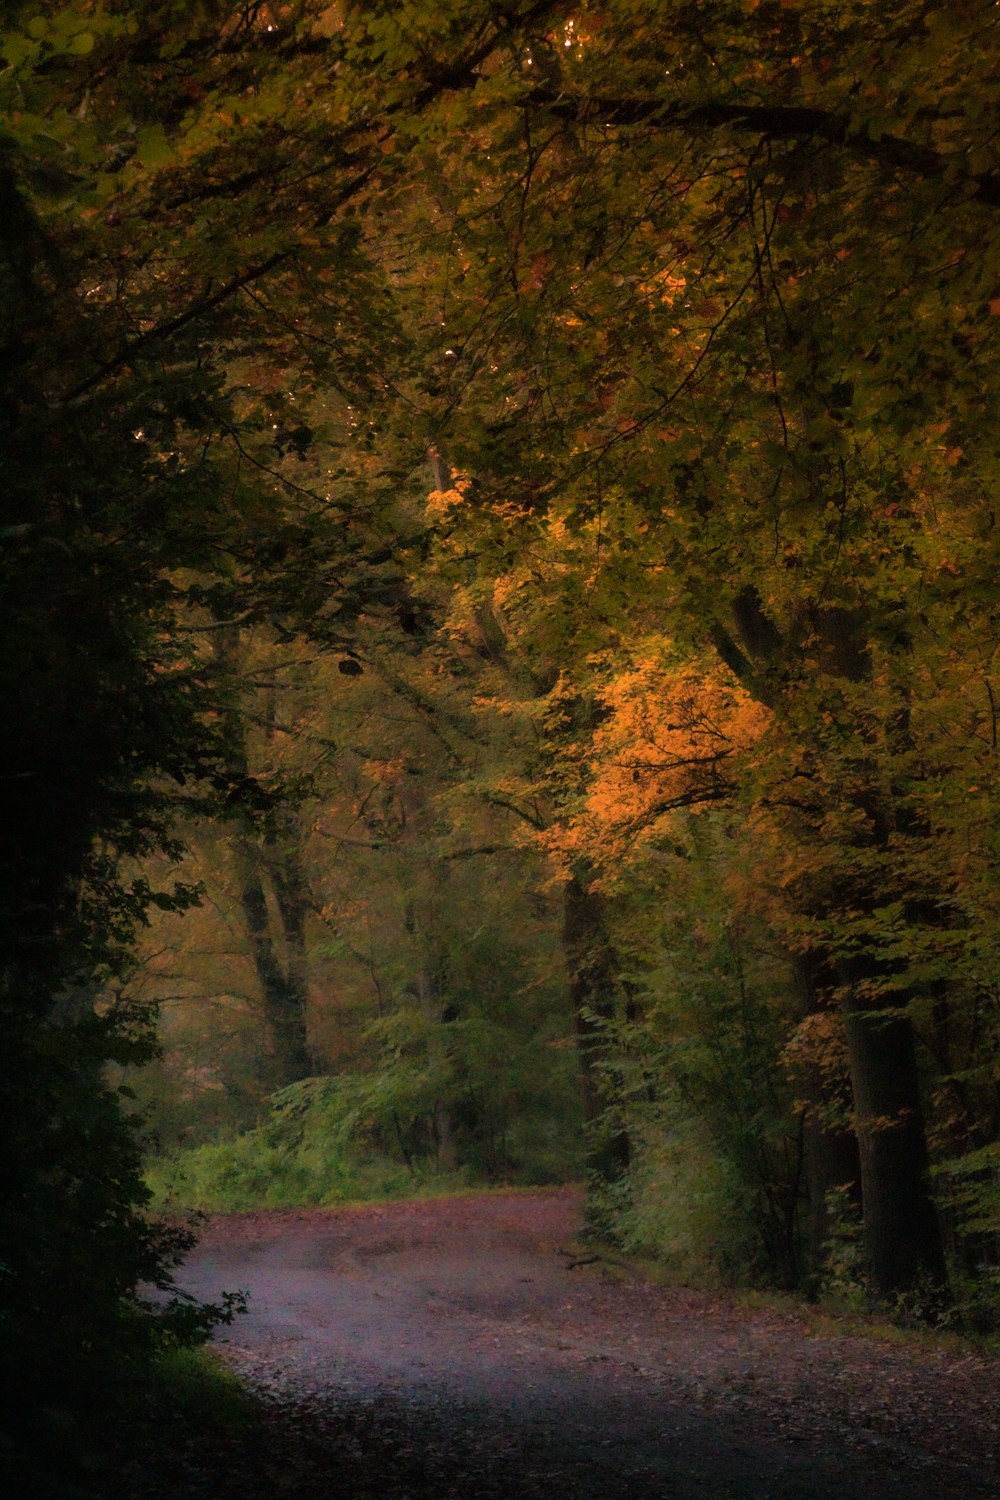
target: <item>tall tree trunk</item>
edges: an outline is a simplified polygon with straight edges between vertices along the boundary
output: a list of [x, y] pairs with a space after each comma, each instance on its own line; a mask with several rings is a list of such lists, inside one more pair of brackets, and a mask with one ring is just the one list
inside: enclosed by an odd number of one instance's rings
[[[265, 866], [263, 853], [246, 832], [240, 832], [233, 839], [239, 885], [239, 898], [245, 921], [251, 956], [261, 992], [264, 1018], [274, 1061], [275, 1080], [279, 1087], [308, 1076], [314, 1071], [307, 1036], [308, 979], [304, 946], [287, 952], [283, 964], [273, 935], [263, 874]], [[302, 927], [293, 925], [293, 941], [299, 945]]]
[[[435, 985], [426, 968], [422, 967], [416, 977], [416, 992], [419, 1006], [428, 1028], [428, 1060], [432, 1070], [443, 1074], [447, 1069], [447, 1055], [440, 1029], [446, 1018], [442, 1010], [441, 998]], [[433, 1105], [433, 1125], [438, 1163], [446, 1170], [454, 1170], [457, 1161], [454, 1125], [450, 1105], [446, 1099], [438, 1097]]]
[[[803, 1120], [806, 1189], [809, 1202], [805, 1250], [808, 1281], [815, 1285], [821, 1273], [831, 1229], [830, 1214], [831, 1194], [846, 1188], [850, 1202], [861, 1211], [861, 1170], [857, 1137], [850, 1125], [851, 1096], [846, 1058], [842, 1082], [831, 1079], [830, 1071], [813, 1061], [795, 1072], [795, 1086], [804, 1107]], [[814, 951], [799, 955], [792, 964], [802, 1019], [820, 1013], [823, 989], [833, 989], [832, 977]]]
[[580, 1082], [589, 1174], [600, 1184], [620, 1181], [630, 1165], [630, 1142], [617, 1098], [614, 1078], [607, 1065], [607, 1028], [615, 1020], [620, 992], [617, 959], [607, 931], [603, 898], [589, 886], [584, 873], [572, 873], [564, 888], [563, 943], [568, 972], [580, 1069]]
[[[273, 1060], [273, 1080], [280, 1087], [311, 1075], [315, 1070], [307, 1035], [309, 976], [304, 926], [310, 902], [294, 819], [287, 808], [271, 808], [264, 814], [262, 830], [248, 811], [238, 812], [231, 842], [236, 868], [239, 901], [244, 917], [250, 954], [261, 993], [263, 1016]], [[230, 764], [238, 783], [253, 783], [246, 731], [236, 686], [240, 682], [241, 640], [239, 626], [230, 626], [214, 635], [215, 659], [230, 687], [226, 724]], [[275, 934], [266, 890], [271, 883], [281, 931]], [[265, 718], [273, 723], [274, 706], [272, 693]]]
[[286, 811], [280, 818], [279, 829], [275, 830], [274, 819], [269, 819], [264, 838], [264, 861], [275, 897], [282, 933], [284, 953], [283, 980], [290, 1033], [285, 1040], [289, 1064], [306, 1069], [304, 1075], [315, 1071], [315, 1063], [308, 1045], [307, 1022], [309, 999], [309, 966], [306, 942], [306, 920], [312, 905], [312, 897], [304, 869], [298, 827], [293, 816]]
[[[921, 1106], [914, 1038], [904, 995], [874, 1004], [864, 991], [868, 980], [885, 983], [892, 971], [873, 950], [849, 962], [828, 961], [837, 974], [847, 1038], [850, 1077], [860, 1166], [865, 1241], [872, 1286], [882, 1295], [909, 1290], [926, 1281], [943, 1288], [946, 1279], [942, 1243], [930, 1189], [928, 1153]], [[784, 708], [778, 672], [790, 647], [770, 618], [754, 585], [747, 585], [733, 601], [732, 616], [738, 639], [717, 621], [712, 632], [718, 652], [752, 694], [779, 714]], [[867, 645], [868, 621], [863, 610], [832, 606], [816, 611], [811, 621], [815, 634], [812, 646], [822, 673], [835, 689], [838, 681], [857, 685], [871, 680], [871, 661]], [[895, 823], [892, 790], [881, 785], [877, 766], [873, 762], [869, 784], [855, 793], [855, 805], [866, 815], [866, 837], [887, 848]], [[863, 910], [872, 902], [870, 892], [860, 888], [848, 902], [846, 890], [839, 889], [837, 902]], [[872, 1011], [893, 1008], [887, 1020]], [[809, 916], [826, 915], [814, 909]]]
[[946, 1271], [940, 1230], [930, 1193], [929, 1165], [912, 1026], [901, 1005], [890, 1016], [872, 1014], [871, 1003], [856, 987], [868, 976], [857, 962], [839, 966], [843, 990], [842, 1009], [846, 1027], [860, 1164], [868, 1268], [873, 1288], [883, 1296], [927, 1284], [940, 1289], [946, 1285]]

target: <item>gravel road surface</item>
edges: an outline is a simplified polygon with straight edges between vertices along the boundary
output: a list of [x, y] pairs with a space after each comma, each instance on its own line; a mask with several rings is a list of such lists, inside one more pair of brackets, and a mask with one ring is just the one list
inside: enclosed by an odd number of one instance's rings
[[427, 1500], [431, 1497], [543, 1497], [547, 1500], [936, 1500], [994, 1500], [1000, 1496], [998, 1362], [848, 1336], [809, 1337], [798, 1314], [744, 1308], [725, 1295], [656, 1287], [617, 1271], [614, 1280], [566, 1253], [579, 1227], [580, 1200], [572, 1192], [538, 1192], [336, 1210], [234, 1216], [211, 1220], [181, 1280], [201, 1297], [240, 1287], [250, 1291], [250, 1313], [218, 1338], [228, 1360], [263, 1395], [269, 1419], [255, 1460], [261, 1495], [354, 1500]]

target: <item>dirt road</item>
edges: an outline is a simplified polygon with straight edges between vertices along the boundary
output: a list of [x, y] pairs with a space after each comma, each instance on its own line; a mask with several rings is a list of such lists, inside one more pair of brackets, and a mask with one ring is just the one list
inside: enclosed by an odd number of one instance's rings
[[186, 1269], [184, 1284], [204, 1297], [243, 1287], [251, 1293], [251, 1313], [221, 1336], [229, 1360], [267, 1398], [271, 1426], [260, 1460], [293, 1500], [339, 1495], [348, 1500], [427, 1500], [431, 1497], [544, 1497], [548, 1500], [935, 1500], [993, 1500], [1000, 1492], [1000, 1432], [995, 1363], [846, 1337], [806, 1338], [798, 1316], [743, 1309], [727, 1298], [695, 1291], [657, 1289], [634, 1279], [610, 1282], [588, 1269], [572, 1269], [564, 1249], [578, 1228], [579, 1202], [574, 1194], [547, 1192], [335, 1211], [242, 1216], [212, 1221]]

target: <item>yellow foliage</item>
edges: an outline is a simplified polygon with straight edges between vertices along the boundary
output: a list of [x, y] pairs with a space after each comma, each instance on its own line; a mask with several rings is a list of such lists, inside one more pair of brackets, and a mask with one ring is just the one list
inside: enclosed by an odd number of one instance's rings
[[425, 505], [426, 518], [430, 521], [446, 519], [451, 511], [461, 506], [471, 485], [471, 476], [466, 473], [455, 473], [452, 484], [447, 490], [436, 489], [429, 492]]
[[732, 787], [736, 760], [757, 744], [769, 721], [768, 711], [731, 680], [693, 664], [675, 670], [664, 667], [647, 658], [613, 680], [601, 696], [610, 716], [594, 736], [594, 782], [585, 804], [592, 823], [603, 828], [626, 825], [633, 828], [656, 821], [664, 813], [679, 806], [697, 807], [720, 799]]

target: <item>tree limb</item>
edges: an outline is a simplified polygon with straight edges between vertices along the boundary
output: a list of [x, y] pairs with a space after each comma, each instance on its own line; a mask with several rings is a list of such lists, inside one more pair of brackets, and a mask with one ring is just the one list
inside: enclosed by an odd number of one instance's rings
[[[846, 148], [851, 154], [912, 175], [929, 178], [943, 177], [957, 164], [933, 148], [894, 135], [870, 136], [864, 127], [853, 126], [849, 116], [816, 107], [789, 105], [757, 105], [711, 101], [699, 104], [672, 103], [654, 99], [602, 98], [579, 98], [534, 88], [527, 97], [554, 115], [578, 123], [598, 121], [610, 125], [650, 124], [658, 127], [695, 130], [729, 127], [757, 134], [764, 139], [815, 139]], [[992, 207], [1000, 207], [1000, 173], [961, 173], [960, 180], [972, 188], [971, 197]]]

